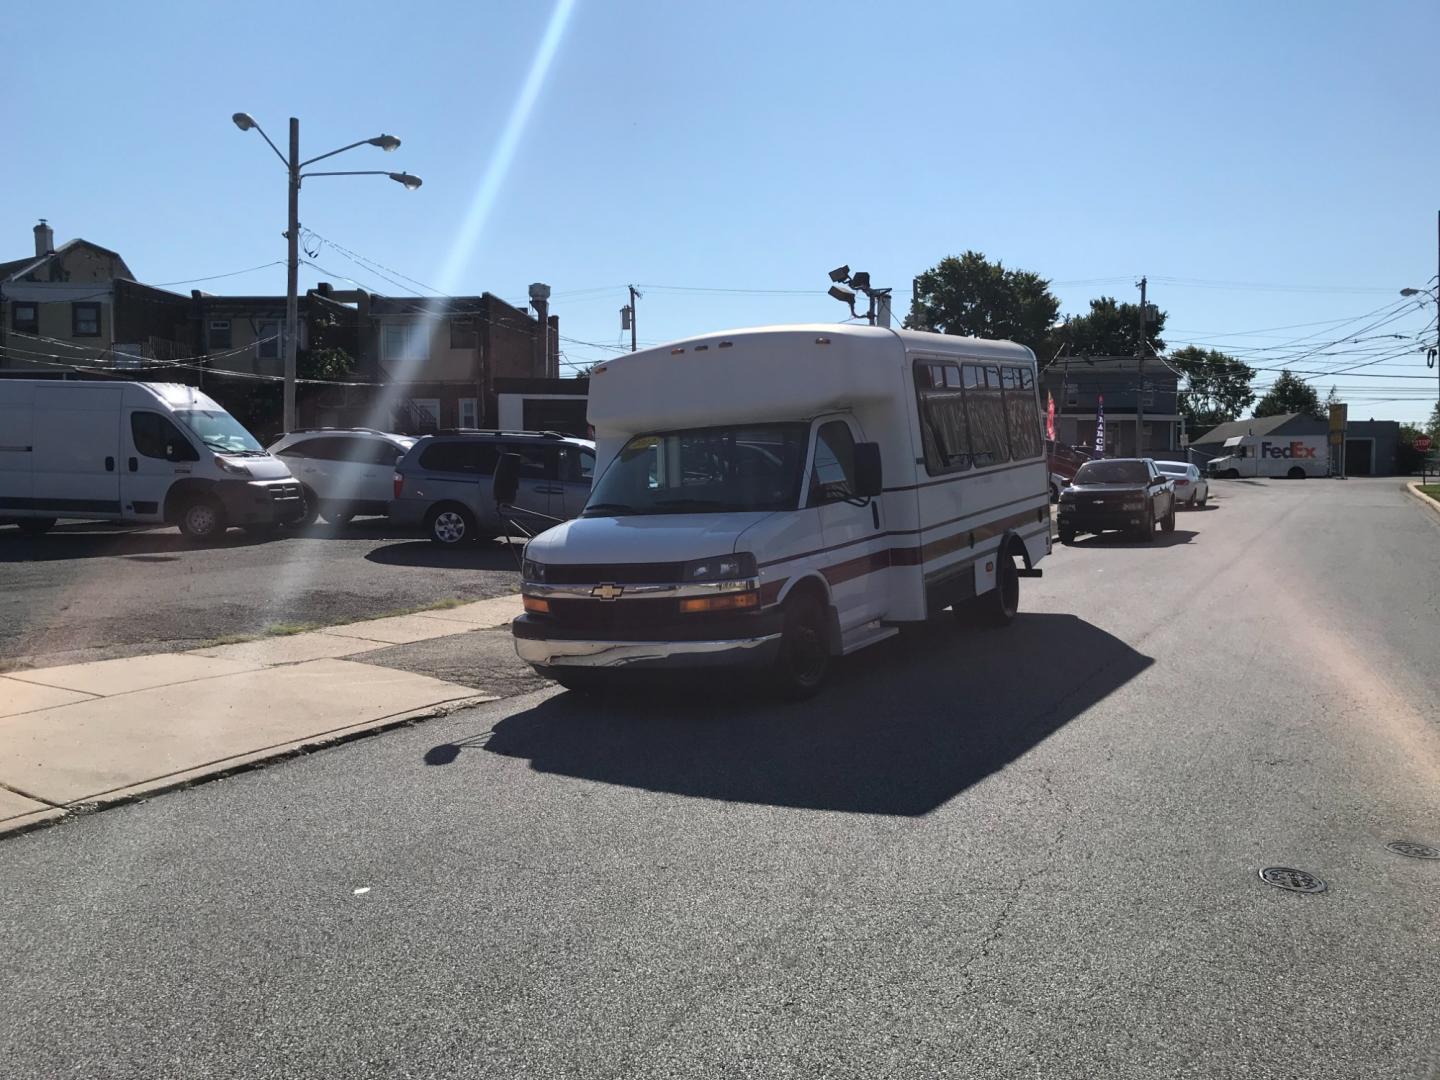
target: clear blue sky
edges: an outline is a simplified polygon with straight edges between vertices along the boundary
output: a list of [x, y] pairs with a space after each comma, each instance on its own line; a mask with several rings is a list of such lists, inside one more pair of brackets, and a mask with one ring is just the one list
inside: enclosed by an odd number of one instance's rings
[[[413, 194], [380, 177], [326, 178], [307, 182], [300, 214], [305, 226], [380, 264], [455, 294], [487, 290], [518, 301], [532, 280], [552, 284], [568, 361], [591, 362], [617, 343], [625, 283], [645, 285], [639, 323], [642, 342], [761, 322], [838, 319], [844, 311], [824, 294], [828, 269], [845, 262], [900, 290], [940, 257], [972, 248], [1051, 278], [1068, 313], [1104, 292], [1129, 300], [1142, 273], [1169, 319], [1168, 342], [1226, 344], [1248, 359], [1286, 358], [1367, 326], [1435, 273], [1440, 147], [1434, 122], [1440, 4], [936, 4], [612, 1], [523, 3], [12, 4], [5, 11], [6, 167], [0, 177], [0, 259], [27, 254], [36, 217], [50, 218], [60, 240], [81, 236], [120, 251], [140, 279], [158, 283], [225, 273], [284, 258], [285, 186], [280, 166], [256, 134], [236, 131], [229, 114], [248, 110], [282, 146], [288, 115], [300, 116], [306, 156], [385, 131], [405, 141], [393, 155], [366, 147], [336, 159], [332, 167], [408, 169], [426, 182]], [[1435, 383], [1336, 377], [1354, 415], [1414, 419], [1429, 413]], [[351, 277], [380, 292], [401, 290], [327, 244], [301, 282]], [[201, 284], [215, 292], [284, 292], [282, 266]], [[1415, 309], [1372, 333], [1420, 334], [1434, 311]], [[1380, 338], [1344, 346], [1361, 363], [1407, 344]], [[1412, 352], [1369, 371], [1424, 375], [1423, 355]], [[516, 108], [531, 73], [538, 77], [530, 110]], [[1338, 366], [1325, 349], [1296, 366]], [[550, 64], [536, 63], [549, 27]]]

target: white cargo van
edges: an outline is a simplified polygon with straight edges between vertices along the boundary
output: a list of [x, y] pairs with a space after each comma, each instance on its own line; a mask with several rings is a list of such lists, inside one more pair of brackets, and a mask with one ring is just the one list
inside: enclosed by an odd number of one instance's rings
[[583, 515], [529, 541], [522, 572], [525, 613], [512, 624], [519, 657], [568, 687], [592, 684], [611, 668], [765, 666], [790, 694], [812, 693], [823, 680], [832, 659], [883, 639], [943, 608], [976, 600], [992, 622], [1005, 624], [1017, 611], [1020, 576], [1035, 576], [1050, 547], [1048, 483], [1033, 353], [1013, 343], [866, 327], [792, 325], [706, 335], [603, 362], [590, 375], [589, 417], [597, 438], [596, 483]]
[[270, 456], [244, 427], [204, 393], [185, 385], [140, 382], [0, 379], [0, 519], [35, 535], [47, 531], [58, 518], [177, 524], [192, 540], [214, 539], [229, 526], [266, 527], [299, 519], [304, 511], [301, 489], [283, 462]]
[[1326, 435], [1268, 436], [1244, 435], [1230, 438], [1224, 442], [1224, 454], [1206, 464], [1209, 475], [1222, 478], [1263, 477], [1284, 477], [1294, 479], [1327, 476], [1329, 457]]

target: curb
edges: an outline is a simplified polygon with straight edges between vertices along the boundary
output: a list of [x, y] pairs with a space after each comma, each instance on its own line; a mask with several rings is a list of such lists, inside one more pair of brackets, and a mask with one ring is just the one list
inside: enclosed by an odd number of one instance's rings
[[1411, 495], [1435, 514], [1440, 515], [1440, 502], [1420, 491], [1421, 482], [1415, 481], [1408, 481], [1406, 487]]
[[243, 760], [210, 768], [200, 766], [171, 781], [156, 781], [153, 786], [135, 785], [112, 796], [102, 796], [88, 801], [52, 807], [60, 812], [9, 827], [0, 821], [0, 842], [37, 830], [58, 826], [65, 822], [117, 807], [144, 802], [161, 794], [182, 790], [264, 768], [276, 763], [446, 716], [466, 708], [503, 699], [497, 695], [477, 695], [446, 701], [375, 721], [363, 726], [315, 736], [240, 756]]

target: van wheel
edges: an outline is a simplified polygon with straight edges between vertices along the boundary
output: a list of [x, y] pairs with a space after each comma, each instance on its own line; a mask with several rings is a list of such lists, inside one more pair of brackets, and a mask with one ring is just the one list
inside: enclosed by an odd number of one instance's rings
[[1298, 466], [1292, 466], [1287, 473], [1287, 478], [1292, 479], [1304, 479], [1306, 476], [1304, 469]]
[[302, 501], [304, 509], [302, 515], [293, 522], [294, 527], [301, 528], [313, 525], [318, 515], [319, 509], [319, 499], [314, 490], [307, 485], [302, 485]]
[[29, 518], [20, 520], [16, 523], [21, 534], [28, 537], [38, 537], [49, 531], [58, 521], [54, 518]]
[[325, 521], [334, 527], [341, 528], [348, 526], [355, 516], [353, 513], [335, 510], [326, 510], [323, 514]]
[[1062, 545], [1072, 545], [1076, 537], [1076, 531], [1072, 528], [1067, 528], [1061, 527], [1058, 534], [1059, 540]]
[[466, 508], [457, 504], [443, 504], [432, 509], [428, 514], [426, 520], [427, 530], [432, 541], [442, 546], [454, 547], [476, 539], [476, 525], [474, 517]]
[[1008, 550], [997, 558], [996, 586], [980, 598], [980, 612], [984, 622], [995, 627], [1009, 626], [1018, 612], [1019, 594], [1019, 578], [1013, 553]]
[[1227, 470], [1223, 475], [1225, 479], [1238, 479], [1240, 475], [1237, 469], [1232, 469]]
[[831, 659], [827, 641], [824, 608], [812, 595], [804, 594], [790, 598], [784, 605], [784, 627], [779, 653], [770, 674], [770, 683], [777, 694], [791, 700], [798, 700], [812, 696], [820, 690], [828, 674]]
[[222, 507], [212, 499], [201, 497], [189, 502], [181, 512], [178, 524], [181, 532], [191, 541], [208, 541], [218, 538], [226, 529]]

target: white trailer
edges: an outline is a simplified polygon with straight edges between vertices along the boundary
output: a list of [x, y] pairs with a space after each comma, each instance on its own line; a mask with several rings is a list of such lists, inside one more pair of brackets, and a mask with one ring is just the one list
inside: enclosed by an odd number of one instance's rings
[[594, 681], [599, 669], [625, 667], [770, 666], [789, 691], [810, 692], [823, 680], [829, 659], [881, 640], [943, 608], [977, 600], [995, 623], [1007, 623], [1017, 611], [1020, 576], [1033, 575], [1050, 549], [1049, 494], [1033, 353], [1016, 344], [917, 332], [823, 324], [757, 328], [697, 337], [600, 363], [590, 377], [589, 418], [597, 437], [597, 481], [584, 514], [529, 541], [522, 575], [526, 612], [514, 625], [518, 655], [570, 687]]
[[1224, 454], [1208, 462], [1207, 470], [1211, 476], [1223, 478], [1263, 477], [1282, 477], [1294, 479], [1326, 476], [1328, 472], [1328, 447], [1325, 435], [1266, 436], [1244, 435], [1228, 438], [1224, 444]]

